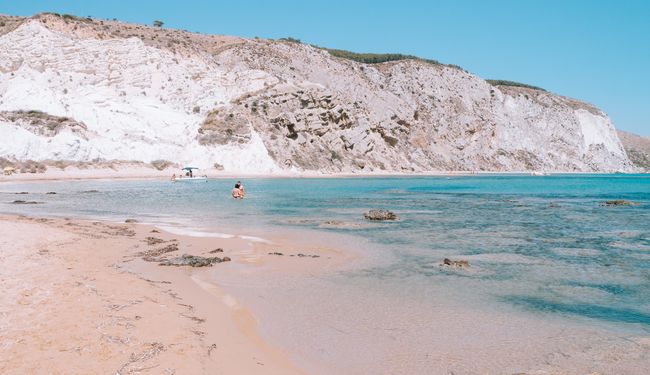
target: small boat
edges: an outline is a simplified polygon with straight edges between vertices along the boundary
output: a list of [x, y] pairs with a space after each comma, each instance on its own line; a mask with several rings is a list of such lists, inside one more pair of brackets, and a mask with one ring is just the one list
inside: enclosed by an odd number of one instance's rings
[[548, 176], [549, 174], [545, 172], [535, 171], [534, 171], [530, 174], [533, 176]]
[[174, 175], [172, 178], [172, 182], [181, 182], [202, 181], [207, 181], [208, 179], [207, 175], [198, 175], [199, 168], [193, 167], [184, 167], [181, 174], [177, 177]]

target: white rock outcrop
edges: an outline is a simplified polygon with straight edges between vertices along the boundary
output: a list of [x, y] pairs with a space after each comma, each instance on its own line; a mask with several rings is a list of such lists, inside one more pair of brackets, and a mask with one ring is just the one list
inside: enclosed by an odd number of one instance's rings
[[[148, 162], [159, 159], [211, 168], [216, 163], [233, 172], [272, 173], [284, 170], [334, 172], [477, 170], [502, 171], [630, 171], [634, 170], [607, 115], [590, 105], [539, 90], [493, 85], [460, 69], [413, 60], [370, 65], [333, 57], [327, 51], [298, 43], [238, 39], [211, 49], [205, 36], [181, 32], [177, 42], [159, 43], [167, 31], [139, 26], [132, 36], [101, 33], [104, 22], [64, 20], [53, 15], [26, 19], [0, 37], [0, 157], [19, 160], [134, 160]], [[18, 116], [35, 110], [65, 124], [83, 124], [83, 127], [56, 127], [57, 131], [37, 131]]]

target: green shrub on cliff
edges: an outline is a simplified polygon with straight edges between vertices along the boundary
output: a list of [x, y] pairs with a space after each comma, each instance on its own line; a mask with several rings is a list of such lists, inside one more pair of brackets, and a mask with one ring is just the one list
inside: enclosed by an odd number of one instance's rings
[[494, 86], [506, 86], [521, 87], [538, 90], [542, 91], [546, 91], [545, 89], [535, 86], [522, 83], [513, 81], [503, 80], [494, 80], [488, 79], [487, 82]]
[[326, 50], [333, 56], [351, 60], [368, 64], [375, 64], [387, 62], [405, 60], [410, 59], [422, 61], [438, 65], [443, 65], [436, 60], [419, 58], [417, 56], [394, 53], [384, 53], [380, 54], [376, 53], [358, 53], [345, 50], [316, 47]]

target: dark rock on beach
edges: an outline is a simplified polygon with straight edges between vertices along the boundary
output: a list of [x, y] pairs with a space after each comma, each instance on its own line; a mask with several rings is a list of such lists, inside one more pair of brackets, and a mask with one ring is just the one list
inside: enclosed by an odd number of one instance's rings
[[271, 255], [275, 255], [280, 256], [284, 255], [283, 253], [279, 252], [270, 252], [267, 254]]
[[382, 221], [389, 220], [391, 221], [398, 220], [398, 216], [394, 213], [388, 210], [382, 209], [373, 209], [364, 214], [364, 218], [368, 220], [377, 221]]
[[230, 261], [229, 257], [220, 258], [218, 257], [204, 257], [184, 254], [180, 257], [174, 258], [167, 260], [161, 261], [158, 265], [165, 266], [180, 266], [201, 267], [205, 267], [213, 265], [215, 263], [219, 263], [225, 261]]
[[602, 203], [601, 202], [601, 206], [638, 206], [639, 204], [640, 203], [636, 202], [625, 200], [609, 200]]
[[164, 254], [170, 253], [171, 252], [178, 251], [178, 243], [173, 243], [158, 249], [149, 250], [139, 253], [138, 255], [142, 256], [142, 259], [149, 262], [157, 262], [161, 260], [159, 257]]
[[223, 249], [222, 248], [219, 248], [209, 251], [210, 254], [218, 253], [222, 253], [223, 251]]
[[442, 263], [441, 266], [455, 267], [458, 268], [468, 268], [470, 263], [466, 260], [457, 260], [459, 261], [448, 259], [450, 258], [444, 258]]
[[127, 219], [126, 218], [125, 223], [138, 223], [138, 220], [134, 219], [133, 219], [129, 218], [131, 219]]
[[164, 242], [164, 240], [159, 238], [153, 237], [146, 237], [146, 239], [145, 239], [148, 245], [154, 245], [159, 244]]

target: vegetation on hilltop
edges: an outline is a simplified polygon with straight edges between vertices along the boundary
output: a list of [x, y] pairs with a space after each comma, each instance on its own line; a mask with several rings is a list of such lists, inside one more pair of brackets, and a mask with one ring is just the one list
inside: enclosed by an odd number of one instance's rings
[[295, 38], [291, 37], [284, 37], [286, 38], [281, 38], [278, 40], [282, 41], [294, 43], [300, 44], [302, 43], [300, 39]]
[[545, 89], [535, 86], [522, 83], [513, 81], [503, 80], [497, 80], [487, 79], [486, 81], [492, 85], [495, 86], [504, 86], [521, 87], [526, 88], [543, 91], [547, 91]]
[[407, 55], [396, 53], [358, 53], [345, 50], [325, 48], [323, 47], [317, 47], [329, 52], [333, 56], [369, 64], [374, 64], [386, 62], [405, 60], [409, 59], [422, 61], [438, 65], [443, 65], [436, 60], [419, 58], [418, 56]]
[[[394, 53], [359, 53], [345, 50], [322, 47], [317, 45], [311, 44], [312, 47], [327, 51], [331, 55], [335, 57], [351, 60], [362, 63], [369, 64], [376, 64], [395, 61], [408, 60], [414, 60], [429, 63], [435, 65], [443, 66], [464, 70], [460, 67], [452, 64], [443, 64], [436, 60], [432, 59], [425, 59], [417, 56]], [[302, 40], [292, 37], [279, 38], [280, 41], [302, 44]]]

